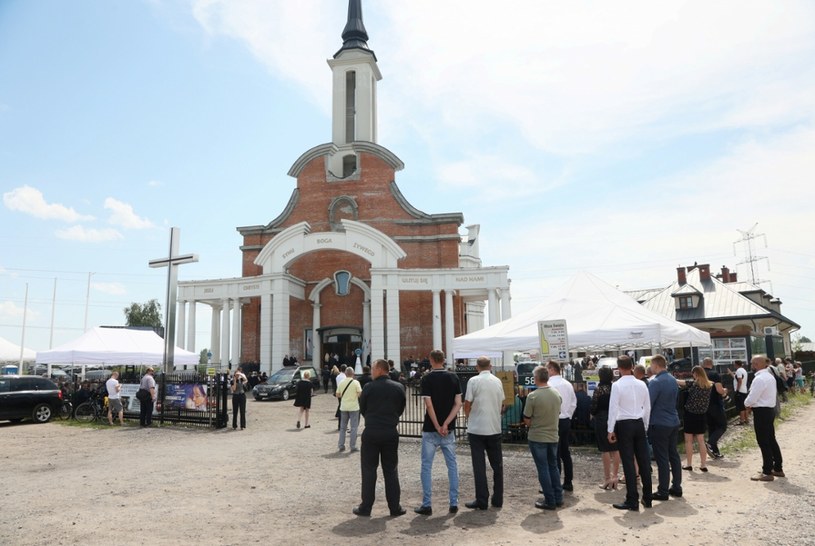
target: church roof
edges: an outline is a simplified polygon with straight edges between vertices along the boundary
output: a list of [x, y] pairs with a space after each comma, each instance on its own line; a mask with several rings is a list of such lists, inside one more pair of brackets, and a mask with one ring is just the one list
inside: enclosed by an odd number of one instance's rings
[[360, 49], [370, 53], [376, 59], [374, 52], [367, 46], [368, 35], [364, 25], [362, 13], [361, 0], [349, 0], [347, 22], [342, 34], [343, 44], [339, 51], [333, 57], [337, 58], [344, 50]]

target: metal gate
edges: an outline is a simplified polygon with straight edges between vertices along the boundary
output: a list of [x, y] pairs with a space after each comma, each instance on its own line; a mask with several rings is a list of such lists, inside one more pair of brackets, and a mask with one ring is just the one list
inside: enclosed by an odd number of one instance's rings
[[[177, 371], [157, 374], [158, 398], [152, 418], [160, 423], [180, 423], [190, 426], [221, 428], [227, 425], [228, 381], [226, 374], [218, 374], [210, 376], [194, 371]], [[139, 416], [138, 401], [134, 400], [127, 406], [126, 417], [137, 420]]]

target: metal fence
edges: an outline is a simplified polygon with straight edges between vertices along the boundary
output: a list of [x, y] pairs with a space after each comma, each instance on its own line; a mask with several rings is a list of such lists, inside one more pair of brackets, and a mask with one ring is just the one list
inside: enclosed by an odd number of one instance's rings
[[[223, 428], [227, 423], [228, 382], [225, 374], [210, 376], [194, 371], [177, 371], [173, 372], [157, 374], [156, 379], [158, 394], [152, 418], [160, 423], [177, 423], [191, 426]], [[135, 392], [131, 392], [133, 385], [127, 385], [132, 388], [122, 394], [126, 419], [139, 419], [140, 411], [140, 404], [135, 398]]]

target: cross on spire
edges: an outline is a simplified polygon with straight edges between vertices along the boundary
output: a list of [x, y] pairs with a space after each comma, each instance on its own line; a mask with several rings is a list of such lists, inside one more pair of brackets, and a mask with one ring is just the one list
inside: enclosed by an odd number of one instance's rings
[[149, 266], [153, 268], [168, 267], [166, 303], [164, 346], [164, 373], [174, 371], [175, 328], [177, 286], [177, 270], [179, 265], [189, 263], [198, 262], [198, 254], [178, 255], [180, 228], [172, 227], [170, 231], [170, 244], [168, 257], [149, 261]]

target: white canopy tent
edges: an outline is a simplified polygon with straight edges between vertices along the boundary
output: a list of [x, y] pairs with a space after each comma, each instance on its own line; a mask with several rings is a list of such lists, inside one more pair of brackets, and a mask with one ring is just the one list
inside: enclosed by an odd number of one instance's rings
[[570, 351], [598, 352], [604, 350], [622, 350], [709, 346], [711, 342], [708, 333], [646, 309], [632, 298], [592, 274], [584, 272], [574, 277], [550, 299], [521, 314], [478, 331], [454, 339], [453, 350], [455, 358], [472, 358], [480, 354], [495, 355], [508, 351], [525, 351], [539, 349], [538, 320], [566, 319]]
[[[96, 327], [87, 331], [78, 338], [51, 350], [36, 352], [36, 363], [53, 365], [66, 364], [82, 366], [118, 365], [147, 365], [160, 367], [163, 363], [164, 355], [164, 340], [152, 330], [136, 330], [132, 329]], [[176, 347], [174, 355], [174, 366], [197, 365], [199, 361], [199, 355]]]
[[[21, 346], [13, 343], [0, 336], [0, 362], [19, 363], [21, 355]], [[36, 351], [27, 348], [23, 348], [22, 353], [22, 360], [25, 362], [34, 362], [36, 355]]]

